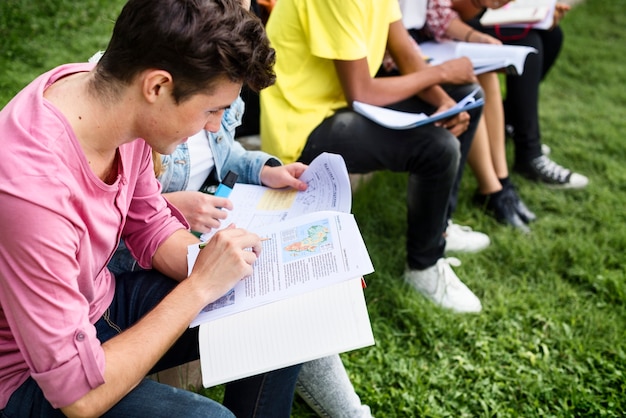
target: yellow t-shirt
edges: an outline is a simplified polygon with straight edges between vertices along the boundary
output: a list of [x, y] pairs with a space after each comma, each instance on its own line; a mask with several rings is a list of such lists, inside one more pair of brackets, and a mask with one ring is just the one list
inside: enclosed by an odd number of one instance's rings
[[332, 60], [357, 60], [366, 57], [372, 78], [377, 72], [384, 56], [390, 23], [400, 20], [401, 14], [397, 0], [279, 0], [274, 8], [267, 24], [267, 33], [273, 47], [276, 51], [276, 84], [261, 91], [261, 128], [262, 150], [277, 156], [285, 163], [293, 162], [300, 156], [309, 135], [325, 118], [331, 116], [337, 109], [346, 107], [347, 103]]

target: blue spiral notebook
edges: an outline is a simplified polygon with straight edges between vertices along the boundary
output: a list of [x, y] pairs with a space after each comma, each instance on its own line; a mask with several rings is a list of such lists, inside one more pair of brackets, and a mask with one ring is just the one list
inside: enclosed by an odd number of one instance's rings
[[411, 113], [368, 104], [356, 101], [352, 102], [354, 111], [381, 125], [391, 129], [401, 130], [414, 128], [441, 120], [447, 119], [461, 112], [473, 109], [484, 105], [484, 99], [475, 97], [481, 88], [477, 88], [461, 100], [454, 106], [445, 111], [429, 115], [422, 113]]

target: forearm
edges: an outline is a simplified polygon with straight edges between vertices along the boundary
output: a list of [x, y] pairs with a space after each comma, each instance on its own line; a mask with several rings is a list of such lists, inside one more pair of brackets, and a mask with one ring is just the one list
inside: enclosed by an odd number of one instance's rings
[[[401, 22], [395, 22], [390, 25], [388, 45], [388, 50], [402, 76], [397, 76], [377, 78], [372, 81], [376, 83], [375, 88], [366, 88], [361, 90], [365, 94], [378, 97], [368, 97], [371, 101], [365, 102], [383, 106], [403, 100], [413, 96], [417, 96], [434, 106], [438, 107], [446, 103], [450, 98], [439, 86], [440, 84], [466, 82], [465, 80], [459, 81], [459, 75], [465, 71], [457, 67], [458, 63], [447, 64], [433, 67], [427, 64], [413, 41]], [[371, 102], [378, 98], [382, 103]], [[466, 78], [467, 74], [460, 78]]]
[[[118, 402], [140, 382], [157, 362], [182, 334], [205, 304], [206, 292], [195, 287], [195, 282], [185, 281], [175, 288], [151, 311], [132, 327], [103, 344], [105, 356], [105, 383], [92, 390], [76, 402], [62, 409], [67, 416], [100, 416]], [[215, 294], [214, 299], [221, 295]]]
[[360, 97], [354, 99], [367, 103], [380, 106], [384, 106], [404, 100], [414, 96], [425, 97], [435, 97], [429, 91], [437, 89], [437, 85], [443, 82], [443, 78], [441, 72], [431, 67], [429, 67], [418, 72], [412, 72], [403, 75], [391, 77], [374, 78], [370, 87], [362, 90]]
[[187, 249], [189, 245], [199, 242], [199, 239], [189, 232], [181, 229], [177, 231], [166, 240], [162, 244], [157, 250], [153, 258], [153, 267], [167, 276], [180, 281], [187, 277]]
[[470, 26], [464, 22], [459, 19], [454, 19], [447, 28], [446, 33], [447, 36], [453, 39], [466, 42], [473, 42], [472, 36], [476, 36], [475, 30]]

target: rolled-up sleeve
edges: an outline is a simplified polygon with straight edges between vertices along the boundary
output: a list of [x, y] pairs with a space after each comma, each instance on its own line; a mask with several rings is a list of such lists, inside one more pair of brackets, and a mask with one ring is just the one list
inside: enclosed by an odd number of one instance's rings
[[160, 245], [177, 230], [190, 228], [181, 213], [172, 206], [168, 204], [167, 200], [161, 195], [161, 187], [154, 174], [152, 163], [147, 163], [142, 167], [143, 174], [140, 174], [135, 186], [134, 194], [131, 200], [122, 237], [131, 253], [142, 268], [151, 268], [153, 256]]
[[[104, 383], [104, 377], [102, 372], [104, 368], [103, 356], [98, 354], [101, 350], [99, 342], [94, 336], [88, 337], [89, 330], [78, 329], [73, 336], [73, 346], [77, 354], [67, 362], [49, 371], [38, 373], [32, 371], [31, 375], [41, 388], [50, 403], [57, 408], [68, 405], [79, 399], [92, 389], [97, 387]], [[59, 390], [59, 385], [65, 385], [65, 382], [72, 382], [73, 392]]]
[[[63, 188], [52, 176], [44, 186], [39, 182], [30, 182], [33, 199], [27, 200], [16, 194], [1, 193], [0, 203], [11, 208], [11, 217], [1, 219], [0, 226], [6, 235], [12, 237], [11, 245], [3, 245], [0, 254], [0, 301], [5, 322], [0, 320], [0, 329], [10, 329], [11, 337], [0, 350], [0, 356], [14, 356], [11, 361], [15, 367], [22, 361], [49, 401], [56, 408], [71, 404], [94, 388], [104, 383], [105, 357], [93, 323], [101, 316], [113, 297], [112, 277], [106, 269], [97, 268], [98, 261], [87, 254], [92, 252], [92, 238], [75, 217], [60, 214], [69, 211], [63, 201], [71, 202], [70, 193], [64, 199]], [[55, 198], [45, 189], [54, 189], [61, 198]], [[14, 366], [3, 362], [1, 366]]]

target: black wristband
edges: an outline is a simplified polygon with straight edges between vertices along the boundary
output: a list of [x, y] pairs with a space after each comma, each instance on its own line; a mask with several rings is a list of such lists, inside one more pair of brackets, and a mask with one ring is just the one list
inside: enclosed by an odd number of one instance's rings
[[280, 161], [273, 157], [266, 161], [264, 165], [266, 166], [275, 167], [280, 166], [282, 165]]

